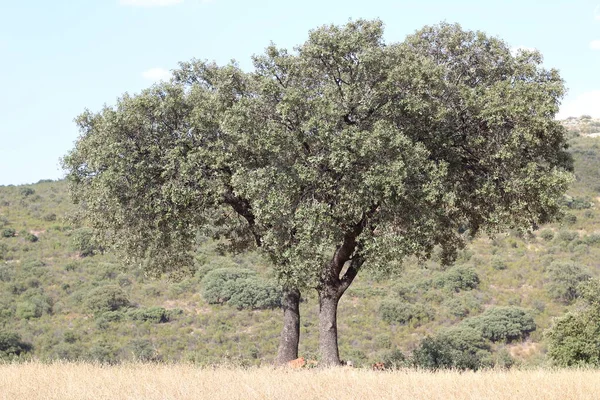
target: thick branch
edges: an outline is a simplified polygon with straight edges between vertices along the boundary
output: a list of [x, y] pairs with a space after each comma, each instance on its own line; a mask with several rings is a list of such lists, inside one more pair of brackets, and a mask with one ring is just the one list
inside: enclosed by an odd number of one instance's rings
[[262, 243], [261, 236], [256, 229], [255, 217], [252, 211], [250, 203], [245, 199], [235, 195], [231, 187], [227, 186], [227, 191], [223, 195], [223, 202], [231, 206], [235, 212], [241, 216], [247, 221], [250, 231], [254, 237], [257, 247], [260, 247]]

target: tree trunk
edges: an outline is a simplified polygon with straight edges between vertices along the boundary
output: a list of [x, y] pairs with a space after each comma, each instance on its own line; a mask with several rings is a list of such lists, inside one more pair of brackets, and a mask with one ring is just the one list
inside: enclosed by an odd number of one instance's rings
[[337, 290], [329, 287], [324, 287], [319, 293], [319, 322], [320, 344], [321, 363], [326, 366], [334, 366], [341, 365], [338, 348], [337, 331], [337, 308], [340, 297]]
[[275, 361], [275, 365], [284, 365], [290, 361], [298, 358], [298, 349], [300, 330], [300, 312], [299, 308], [300, 298], [300, 294], [299, 290], [294, 288], [285, 290], [283, 296], [282, 303], [283, 315], [283, 328], [281, 334], [277, 357]]

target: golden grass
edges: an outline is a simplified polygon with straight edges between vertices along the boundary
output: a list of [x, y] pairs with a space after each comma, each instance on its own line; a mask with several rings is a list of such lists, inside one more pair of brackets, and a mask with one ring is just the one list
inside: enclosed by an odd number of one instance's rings
[[459, 372], [448, 371], [435, 373], [410, 370], [380, 372], [361, 369], [325, 369], [293, 370], [266, 368], [237, 369], [233, 368], [204, 369], [188, 365], [161, 365], [133, 364], [114, 366], [104, 366], [80, 363], [52, 363], [0, 364], [0, 399], [37, 400], [105, 399], [109, 400], [134, 399], [154, 400], [189, 399], [356, 399], [364, 400], [379, 399], [550, 399], [600, 399], [600, 370], [558, 370]]

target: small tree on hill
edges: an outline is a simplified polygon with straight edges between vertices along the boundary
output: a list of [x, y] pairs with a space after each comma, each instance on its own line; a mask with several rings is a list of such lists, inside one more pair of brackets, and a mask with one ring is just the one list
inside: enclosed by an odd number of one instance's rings
[[269, 257], [286, 291], [283, 301], [284, 325], [278, 361], [284, 362], [297, 356], [299, 325], [299, 288], [316, 288], [320, 296], [320, 348], [323, 364], [339, 364], [337, 337], [337, 307], [340, 299], [362, 268], [395, 268], [405, 256], [428, 257], [438, 245], [444, 262], [452, 262], [457, 249], [482, 228], [491, 233], [510, 227], [525, 229], [551, 219], [559, 210], [558, 200], [566, 189], [571, 163], [566, 151], [564, 128], [553, 119], [565, 88], [556, 71], [542, 69], [539, 52], [522, 52], [514, 57], [505, 42], [447, 24], [422, 29], [400, 44], [384, 44], [382, 22], [358, 20], [341, 27], [328, 26], [312, 31], [305, 43], [292, 52], [272, 46], [254, 59], [255, 71], [246, 74], [234, 64], [223, 67], [198, 61], [182, 64], [171, 83], [157, 85], [136, 96], [125, 95], [115, 107], [81, 115], [78, 120], [82, 134], [74, 149], [64, 160], [74, 199], [81, 204], [90, 223], [133, 259], [145, 260], [147, 269], [156, 273], [178, 273], [191, 263], [190, 251], [199, 228], [216, 224], [215, 235], [229, 237], [232, 250], [256, 246]]
[[590, 280], [581, 284], [579, 289], [582, 297], [583, 307], [578, 310], [572, 311], [561, 317], [554, 320], [552, 327], [546, 333], [546, 337], [549, 341], [548, 355], [555, 364], [561, 366], [600, 366], [600, 280]]

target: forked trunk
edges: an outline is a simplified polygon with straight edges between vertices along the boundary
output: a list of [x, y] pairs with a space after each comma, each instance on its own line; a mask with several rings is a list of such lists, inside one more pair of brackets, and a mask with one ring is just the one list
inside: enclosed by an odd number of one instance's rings
[[300, 330], [300, 312], [299, 308], [300, 298], [300, 292], [296, 289], [288, 289], [284, 291], [282, 302], [283, 316], [283, 326], [281, 334], [277, 357], [275, 361], [275, 365], [284, 365], [290, 361], [298, 358], [298, 350]]
[[338, 348], [337, 329], [337, 309], [340, 296], [338, 294], [336, 290], [327, 290], [331, 288], [325, 288], [319, 292], [319, 322], [320, 344], [321, 363], [325, 366], [336, 366], [341, 364]]

